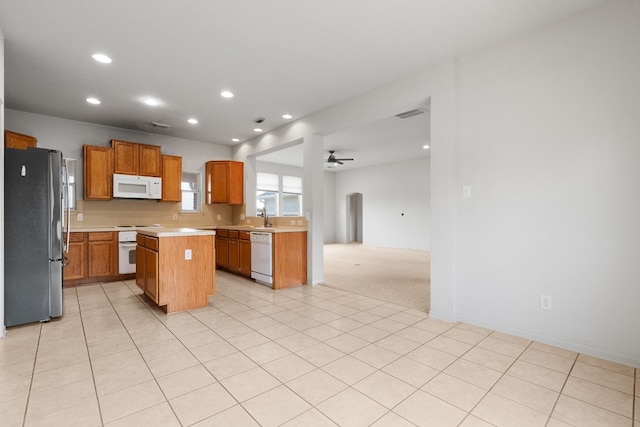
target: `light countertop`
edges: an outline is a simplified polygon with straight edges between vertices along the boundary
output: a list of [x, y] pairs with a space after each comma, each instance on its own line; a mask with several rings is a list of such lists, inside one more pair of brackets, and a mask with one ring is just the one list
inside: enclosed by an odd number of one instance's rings
[[139, 234], [143, 234], [149, 236], [162, 238], [163, 237], [175, 237], [198, 236], [203, 236], [216, 235], [215, 230], [208, 230], [192, 228], [170, 227], [145, 227], [141, 228], [136, 228], [136, 230]]
[[193, 230], [190, 232], [201, 231], [215, 231], [216, 229], [223, 230], [235, 230], [251, 232], [267, 232], [272, 233], [295, 232], [307, 232], [307, 227], [288, 227], [284, 226], [268, 227], [245, 225], [216, 225], [211, 226], [177, 227], [153, 226], [149, 227], [133, 226], [79, 226], [71, 227], [71, 232], [102, 232], [125, 231], [129, 231], [152, 230], [149, 232], [175, 233], [179, 230]]

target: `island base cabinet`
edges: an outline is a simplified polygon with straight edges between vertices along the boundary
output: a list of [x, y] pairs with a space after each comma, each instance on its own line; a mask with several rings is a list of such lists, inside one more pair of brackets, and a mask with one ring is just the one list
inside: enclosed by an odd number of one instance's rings
[[215, 293], [215, 269], [213, 260], [215, 259], [215, 241], [213, 235], [204, 236], [152, 237], [138, 235], [138, 247], [136, 255], [137, 285], [158, 305], [163, 307], [167, 313], [177, 312], [208, 306], [208, 297]]
[[291, 232], [289, 233], [273, 233], [273, 281], [272, 288], [275, 290], [298, 285], [306, 284], [307, 280], [307, 232]]

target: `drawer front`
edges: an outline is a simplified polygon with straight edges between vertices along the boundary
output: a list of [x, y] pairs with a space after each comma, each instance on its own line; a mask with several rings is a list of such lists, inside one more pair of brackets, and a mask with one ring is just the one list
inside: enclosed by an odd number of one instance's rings
[[114, 239], [114, 232], [91, 232], [89, 233], [88, 234], [88, 240], [91, 241], [113, 241]]
[[229, 230], [228, 233], [228, 237], [233, 239], [237, 239], [239, 236], [239, 231], [235, 230]]
[[239, 238], [242, 240], [250, 240], [250, 232], [242, 231], [240, 231], [239, 234]]
[[153, 251], [158, 251], [159, 249], [159, 239], [153, 237], [145, 236], [145, 247]]
[[136, 243], [141, 246], [144, 246], [145, 236], [141, 234], [137, 234], [136, 237]]
[[220, 237], [227, 237], [229, 236], [229, 232], [228, 230], [220, 229], [221, 230], [216, 230], [216, 235]]
[[84, 233], [79, 232], [73, 233], [75, 232], [71, 232], [69, 237], [69, 241], [72, 242], [83, 242], [85, 238], [84, 235]]

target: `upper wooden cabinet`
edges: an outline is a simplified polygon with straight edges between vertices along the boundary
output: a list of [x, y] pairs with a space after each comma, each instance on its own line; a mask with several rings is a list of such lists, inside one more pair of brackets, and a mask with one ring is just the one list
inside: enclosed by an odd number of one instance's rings
[[182, 175], [182, 158], [178, 156], [162, 155], [162, 201], [173, 202], [181, 202], [181, 197], [182, 193], [181, 189]]
[[5, 147], [7, 148], [26, 149], [30, 147], [37, 147], [37, 139], [34, 137], [10, 131], [5, 130], [4, 134], [5, 138]]
[[84, 145], [83, 148], [84, 166], [83, 170], [84, 182], [84, 200], [108, 200], [112, 199], [113, 179], [113, 149], [108, 147]]
[[206, 170], [205, 187], [206, 195], [205, 199], [207, 204], [217, 203], [240, 204], [244, 202], [243, 186], [244, 174], [244, 163], [235, 161], [208, 161], [206, 164]]
[[123, 174], [148, 176], [161, 177], [161, 147], [157, 146], [117, 140], [110, 140], [114, 151], [114, 173]]

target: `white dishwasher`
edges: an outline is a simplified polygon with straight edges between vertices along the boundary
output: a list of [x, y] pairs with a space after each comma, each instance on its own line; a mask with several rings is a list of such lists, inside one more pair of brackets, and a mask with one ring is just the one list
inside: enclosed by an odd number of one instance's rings
[[273, 282], [272, 276], [273, 272], [273, 268], [272, 233], [264, 232], [250, 232], [251, 250], [251, 278], [255, 279], [257, 282], [266, 285], [271, 286]]

